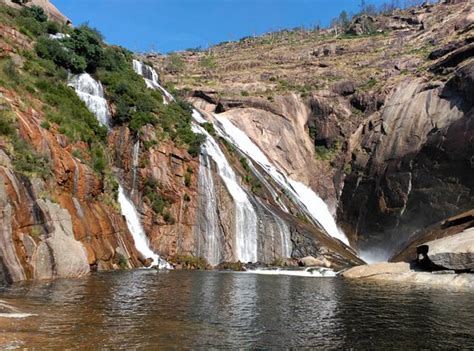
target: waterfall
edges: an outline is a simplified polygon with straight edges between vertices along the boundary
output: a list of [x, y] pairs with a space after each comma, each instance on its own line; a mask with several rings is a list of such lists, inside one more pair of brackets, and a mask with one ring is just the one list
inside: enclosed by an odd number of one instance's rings
[[228, 161], [214, 138], [201, 127], [197, 125], [193, 125], [193, 132], [206, 135], [206, 140], [202, 147], [205, 153], [216, 163], [219, 176], [222, 179], [235, 203], [236, 221], [235, 243], [236, 259], [245, 262], [256, 262], [258, 259], [257, 234], [257, 216], [252, 204], [247, 194], [242, 188], [239, 183], [236, 175]]
[[299, 203], [306, 214], [329, 235], [340, 240], [348, 245], [348, 240], [344, 234], [338, 228], [335, 221], [330, 212], [326, 203], [313, 191], [307, 186], [288, 177], [274, 166], [256, 144], [254, 144], [246, 134], [226, 118], [215, 114], [216, 123], [215, 128], [223, 137], [234, 145], [238, 149], [259, 165], [284, 189]]
[[138, 139], [134, 145], [133, 150], [132, 170], [133, 174], [132, 183], [132, 188], [131, 193], [133, 194], [135, 190], [136, 186], [137, 172], [139, 160], [140, 145], [140, 141]]
[[143, 229], [137, 210], [132, 202], [125, 194], [123, 187], [120, 184], [119, 189], [118, 201], [119, 201], [121, 207], [121, 211], [122, 215], [126, 218], [127, 226], [133, 236], [135, 243], [136, 248], [145, 258], [149, 258], [153, 259], [153, 266], [157, 266], [160, 268], [170, 268], [170, 265], [165, 261], [161, 259], [159, 255], [156, 254], [150, 249], [148, 237], [146, 235]]
[[197, 243], [197, 254], [201, 257], [205, 257], [210, 264], [214, 266], [220, 263], [222, 258], [221, 249], [221, 238], [222, 234], [220, 229], [217, 205], [217, 199], [211, 165], [211, 161], [208, 155], [200, 154], [199, 184], [199, 200], [200, 198], [199, 208], [203, 219], [198, 222], [198, 227], [199, 233]]
[[[87, 107], [96, 117], [101, 124], [108, 126], [109, 111], [107, 102], [104, 97], [103, 89], [101, 84], [93, 79], [89, 74], [85, 73], [79, 75], [71, 76], [69, 80], [68, 85], [74, 88], [80, 99], [85, 103]], [[126, 219], [127, 226], [133, 237], [137, 250], [146, 258], [153, 258], [152, 267], [157, 265], [161, 268], [170, 268], [169, 264], [161, 258], [150, 249], [148, 239], [143, 229], [136, 209], [133, 203], [127, 197], [119, 180], [119, 190], [118, 201], [121, 207], [121, 213]], [[136, 143], [134, 149], [134, 170], [135, 168], [135, 149], [137, 156], [137, 165], [138, 161], [139, 143]]]
[[163, 94], [163, 101], [165, 105], [175, 100], [173, 96], [165, 89], [159, 84], [159, 77], [156, 71], [151, 67], [137, 60], [133, 60], [133, 68], [135, 72], [143, 77], [148, 88], [156, 90], [160, 90]]
[[102, 85], [91, 77], [88, 73], [84, 73], [77, 75], [71, 76], [68, 82], [68, 86], [73, 87], [75, 90], [78, 96], [86, 105], [90, 111], [94, 114], [101, 125], [108, 126], [109, 118], [109, 111], [107, 102], [105, 99]]

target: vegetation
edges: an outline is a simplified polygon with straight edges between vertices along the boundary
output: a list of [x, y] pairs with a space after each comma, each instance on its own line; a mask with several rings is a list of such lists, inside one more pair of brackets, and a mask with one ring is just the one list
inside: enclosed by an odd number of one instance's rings
[[337, 141], [331, 146], [319, 145], [315, 147], [315, 155], [316, 159], [322, 160], [325, 161], [333, 161], [339, 153], [341, 149], [342, 145], [339, 141]]
[[167, 258], [168, 262], [183, 269], [194, 270], [205, 270], [212, 269], [208, 263], [205, 258], [188, 255], [177, 255]]
[[248, 165], [248, 161], [245, 157], [241, 157], [240, 159], [240, 163], [245, 172], [244, 181], [250, 186], [251, 190], [253, 193], [257, 193], [261, 191], [262, 189], [262, 185], [258, 179], [254, 176], [251, 168], [249, 164]]
[[186, 187], [190, 187], [191, 185], [193, 171], [192, 168], [189, 167], [186, 172], [184, 176], [184, 183]]
[[166, 70], [169, 72], [174, 74], [183, 72], [183, 71], [185, 67], [185, 63], [181, 56], [180, 55], [176, 53], [172, 53], [167, 57], [166, 66]]
[[31, 146], [22, 139], [20, 137], [17, 130], [15, 119], [11, 111], [5, 110], [0, 110], [0, 137], [5, 138], [10, 141], [12, 147], [10, 150], [6, 150], [12, 160], [13, 165], [16, 172], [29, 176], [38, 177], [47, 177], [51, 172], [51, 167], [48, 158], [34, 151]]
[[157, 214], [162, 215], [166, 206], [169, 205], [164, 197], [159, 193], [158, 188], [159, 184], [154, 178], [150, 177], [145, 182], [143, 191], [144, 197], [148, 200], [151, 207], [153, 211]]

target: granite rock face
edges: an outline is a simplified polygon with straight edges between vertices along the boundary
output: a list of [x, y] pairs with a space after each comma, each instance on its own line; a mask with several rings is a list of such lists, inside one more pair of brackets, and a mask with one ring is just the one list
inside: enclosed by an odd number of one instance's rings
[[27, 176], [16, 172], [10, 157], [1, 147], [0, 154], [0, 253], [2, 270], [7, 281], [14, 282], [31, 279], [47, 279], [65, 277], [76, 277], [88, 274], [91, 269], [120, 269], [118, 251], [127, 253], [127, 261], [130, 267], [142, 267], [132, 237], [128, 230], [124, 219], [113, 205], [107, 205], [102, 199], [106, 196], [103, 180], [98, 177], [89, 166], [72, 155], [73, 145], [54, 128], [47, 129], [40, 127], [44, 114], [31, 108], [21, 110], [21, 98], [11, 91], [2, 90], [4, 99], [17, 118], [20, 137], [37, 152], [46, 157], [51, 165], [51, 173], [46, 180], [33, 175]]
[[474, 182], [471, 162], [474, 130], [472, 101], [465, 92], [472, 90], [472, 82], [468, 77], [474, 66], [473, 62], [457, 69], [453, 78], [446, 83], [425, 83], [417, 80], [403, 83], [389, 96], [383, 109], [374, 115], [351, 136], [352, 160], [352, 172], [345, 180], [339, 208], [339, 218], [348, 234], [361, 241], [362, 248], [365, 241], [371, 241], [371, 245], [386, 247], [395, 247], [408, 238], [412, 232], [462, 211], [469, 209], [472, 205]]
[[413, 284], [425, 286], [434, 286], [447, 289], [470, 289], [474, 288], [474, 274], [436, 274], [428, 272], [423, 272], [410, 269], [410, 264], [401, 262], [399, 263], [383, 263], [354, 267], [342, 273], [342, 277], [349, 279], [357, 279], [382, 283]]
[[417, 248], [419, 254], [425, 256], [434, 264], [439, 267], [450, 270], [467, 271], [474, 269], [474, 229], [470, 228], [458, 234], [440, 239], [424, 243]]

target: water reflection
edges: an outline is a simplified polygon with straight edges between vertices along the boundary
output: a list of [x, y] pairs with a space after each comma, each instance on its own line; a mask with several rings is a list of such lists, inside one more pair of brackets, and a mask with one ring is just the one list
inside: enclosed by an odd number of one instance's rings
[[470, 306], [474, 292], [455, 292], [389, 284], [379, 285], [350, 282], [335, 278], [307, 278], [287, 276], [272, 276], [209, 272], [162, 272], [144, 270], [140, 271], [102, 274], [79, 280], [64, 280], [47, 283], [21, 284], [0, 290], [0, 299], [17, 306], [21, 311], [39, 315], [23, 320], [0, 320], [0, 346], [4, 347], [105, 348], [240, 348], [271, 348], [294, 347], [338, 348], [474, 348], [474, 314]]

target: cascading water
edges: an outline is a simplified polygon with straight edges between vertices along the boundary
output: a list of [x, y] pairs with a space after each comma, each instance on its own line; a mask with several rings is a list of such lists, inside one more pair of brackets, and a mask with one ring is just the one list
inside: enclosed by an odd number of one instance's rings
[[170, 268], [170, 265], [165, 261], [161, 259], [159, 255], [155, 254], [149, 247], [149, 241], [143, 229], [137, 210], [132, 202], [125, 194], [123, 187], [120, 184], [119, 189], [118, 201], [121, 207], [121, 214], [125, 217], [127, 224], [128, 229], [129, 229], [133, 236], [136, 248], [144, 257], [153, 259], [153, 266], [157, 265], [160, 268]]
[[96, 117], [100, 124], [108, 127], [109, 115], [109, 111], [107, 102], [105, 99], [102, 85], [91, 77], [88, 73], [71, 76], [68, 82], [68, 86], [73, 87], [80, 99], [85, 103], [88, 108]]
[[[221, 255], [220, 232], [218, 228], [217, 201], [210, 168], [209, 157], [217, 164], [218, 172], [234, 201], [236, 209], [235, 248], [235, 258], [243, 262], [254, 262], [258, 261], [257, 236], [257, 217], [254, 209], [246, 193], [239, 184], [236, 175], [215, 140], [204, 129], [197, 125], [193, 125], [193, 132], [206, 135], [206, 141], [202, 148], [206, 156], [201, 158], [200, 179], [200, 189], [204, 192], [202, 198], [207, 202], [203, 205], [207, 210], [205, 223], [199, 226], [200, 234], [205, 238], [203, 246], [198, 240], [198, 254], [205, 256], [208, 262], [215, 265], [220, 262]], [[174, 100], [173, 96], [158, 83], [158, 75], [155, 70], [139, 61], [133, 60], [134, 71], [143, 77], [149, 88], [163, 92], [164, 103], [168, 103]], [[193, 117], [199, 115], [197, 111], [193, 111]], [[203, 168], [203, 164], [209, 166]]]
[[[197, 110], [193, 110], [193, 132], [206, 135], [206, 140], [202, 147], [201, 164], [199, 176], [199, 186], [201, 194], [204, 223], [199, 223], [199, 237], [205, 239], [197, 242], [199, 256], [203, 254], [211, 264], [217, 264], [221, 258], [221, 234], [219, 229], [216, 193], [210, 168], [210, 160], [216, 163], [218, 173], [234, 201], [236, 212], [235, 253], [236, 259], [246, 262], [257, 262], [258, 255], [259, 216], [247, 194], [239, 184], [237, 177], [215, 139], [198, 124], [207, 122]], [[290, 194], [293, 200], [307, 216], [330, 236], [337, 238], [346, 243], [348, 242], [343, 233], [339, 231], [325, 203], [308, 187], [287, 177], [273, 165], [255, 144], [239, 129], [226, 119], [215, 115], [217, 122], [214, 126], [219, 134], [232, 144], [250, 160], [256, 162], [285, 192]], [[276, 230], [279, 234], [281, 257], [291, 257], [292, 249], [291, 237], [288, 225], [277, 215], [264, 204], [254, 201], [256, 206], [264, 208], [268, 216], [272, 217], [272, 226], [277, 229], [260, 228], [261, 230], [271, 232], [272, 239]], [[134, 71], [143, 76], [148, 87], [154, 89], [158, 89], [163, 92], [165, 102], [170, 102], [175, 99], [158, 82], [158, 75], [154, 69], [136, 60], [133, 63]], [[276, 202], [284, 212], [289, 210], [280, 199], [278, 193], [249, 161], [252, 169], [272, 195]]]
[[[273, 245], [279, 243], [280, 246], [278, 250], [274, 246], [271, 250], [275, 256], [272, 258], [285, 257], [291, 257], [292, 249], [291, 236], [289, 228], [285, 221], [282, 220], [277, 214], [256, 198], [254, 198], [253, 201], [252, 208], [256, 206], [257, 211], [255, 213], [257, 220], [257, 224], [261, 224], [260, 228], [256, 225], [257, 238], [265, 233], [269, 236], [265, 240], [265, 242], [269, 242]], [[206, 135], [207, 140], [222, 153], [217, 143], [213, 137], [206, 132], [202, 132], [202, 128], [195, 126], [195, 131]], [[193, 118], [196, 123], [205, 123], [206, 121], [197, 110], [193, 110]], [[276, 199], [277, 197], [275, 190], [266, 182], [264, 182], [265, 185]], [[208, 148], [206, 143], [203, 148], [203, 152], [207, 152]], [[281, 207], [286, 209], [286, 207], [281, 202]], [[253, 166], [249, 160], [249, 164], [253, 169]], [[222, 178], [222, 174], [220, 174], [221, 178], [226, 182], [226, 179]], [[221, 157], [225, 159], [225, 155], [222, 154]], [[258, 247], [257, 250], [257, 255], [261, 258], [258, 254]], [[264, 245], [263, 241], [260, 246]], [[257, 243], [258, 239], [254, 242]], [[280, 236], [277, 238], [274, 236]]]
[[257, 216], [252, 204], [249, 199], [246, 192], [242, 188], [239, 183], [236, 175], [214, 138], [201, 127], [197, 125], [193, 125], [193, 132], [206, 135], [206, 140], [202, 147], [207, 155], [216, 163], [218, 174], [226, 186], [235, 203], [236, 221], [236, 231], [235, 235], [236, 241], [235, 245], [236, 259], [245, 262], [255, 262], [258, 260], [257, 235]]
[[[101, 124], [108, 126], [109, 111], [107, 102], [104, 97], [102, 85], [96, 81], [88, 74], [82, 74], [70, 77], [68, 85], [74, 88], [80, 99], [85, 103], [87, 107], [96, 117]], [[152, 266], [159, 266], [159, 268], [170, 268], [169, 264], [152, 251], [149, 246], [149, 241], [143, 229], [136, 209], [134, 205], [126, 195], [122, 186], [119, 181], [119, 193], [118, 200], [121, 207], [122, 214], [126, 219], [127, 225], [134, 239], [137, 250], [146, 258], [153, 258]], [[137, 161], [138, 159], [138, 151], [137, 152]], [[137, 148], [139, 151], [139, 143]]]
[[222, 235], [219, 224], [219, 219], [217, 205], [217, 198], [215, 190], [215, 186], [211, 168], [211, 160], [208, 155], [200, 154], [199, 182], [200, 202], [199, 204], [203, 218], [198, 222], [198, 226], [197, 255], [201, 257], [205, 257], [212, 266], [219, 264], [222, 260], [221, 247], [221, 239]]
[[139, 161], [140, 143], [140, 142], [141, 141], [137, 140], [133, 148], [132, 170], [133, 174], [132, 181], [132, 188], [131, 193], [133, 194], [135, 190], [136, 186], [137, 174], [138, 165]]
[[272, 164], [258, 146], [253, 143], [247, 135], [226, 118], [222, 116], [215, 115], [216, 122], [215, 127], [216, 131], [244, 154], [258, 164], [263, 169], [284, 189], [291, 194], [294, 199], [300, 204], [302, 208], [316, 224], [320, 226], [328, 235], [340, 240], [348, 245], [348, 240], [344, 234], [338, 228], [325, 202], [315, 193], [310, 188], [299, 182], [293, 180], [285, 175]]
[[148, 88], [156, 90], [160, 90], [163, 94], [163, 103], [167, 104], [175, 100], [173, 96], [165, 89], [159, 84], [159, 77], [156, 71], [151, 67], [137, 60], [133, 60], [133, 68], [135, 72], [143, 77]]

